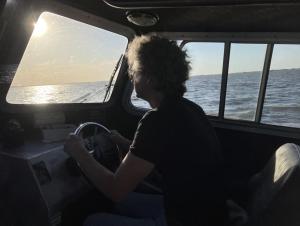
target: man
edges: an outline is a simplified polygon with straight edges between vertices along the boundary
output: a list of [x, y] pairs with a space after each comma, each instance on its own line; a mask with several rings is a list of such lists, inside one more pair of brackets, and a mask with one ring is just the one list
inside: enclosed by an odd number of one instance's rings
[[[147, 101], [153, 109], [147, 112], [140, 121], [133, 140], [128, 152], [116, 172], [112, 173], [94, 160], [86, 151], [79, 138], [73, 135], [66, 141], [65, 150], [78, 161], [86, 174], [99, 190], [114, 201], [118, 202], [123, 199], [155, 168], [161, 173], [163, 179], [164, 205], [164, 211], [169, 226], [176, 225], [199, 225], [203, 226], [210, 225], [224, 225], [227, 217], [225, 205], [225, 188], [223, 180], [223, 166], [219, 143], [214, 131], [201, 107], [183, 98], [183, 94], [186, 90], [185, 82], [188, 78], [189, 70], [189, 63], [186, 59], [186, 53], [177, 46], [176, 42], [155, 36], [141, 36], [135, 38], [129, 45], [127, 55], [130, 76], [138, 97]], [[144, 225], [165, 225], [164, 220], [155, 212], [155, 219], [160, 218], [159, 223], [156, 219], [152, 224], [143, 222]], [[95, 217], [88, 221], [89, 226], [101, 225], [101, 216]], [[105, 225], [124, 225], [121, 220], [109, 220], [106, 215]], [[117, 139], [127, 146], [129, 142], [121, 138]], [[137, 223], [126, 221], [129, 225], [141, 225], [141, 222]]]

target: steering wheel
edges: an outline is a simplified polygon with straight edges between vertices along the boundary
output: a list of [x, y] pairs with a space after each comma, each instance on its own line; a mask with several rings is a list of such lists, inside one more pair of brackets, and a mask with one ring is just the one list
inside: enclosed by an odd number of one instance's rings
[[84, 144], [90, 155], [94, 157], [98, 162], [107, 168], [114, 172], [118, 167], [120, 163], [119, 147], [111, 140], [109, 135], [111, 134], [110, 130], [106, 128], [106, 127], [99, 123], [93, 122], [85, 122], [77, 127], [73, 134], [83, 137]]
[[[111, 134], [110, 130], [106, 128], [106, 127], [99, 123], [93, 122], [85, 122], [77, 127], [77, 128], [74, 132], [74, 134], [82, 137], [84, 141], [84, 144], [89, 154], [93, 156], [96, 160], [107, 168], [114, 172], [120, 164], [120, 158], [119, 149], [117, 145], [110, 139], [109, 135]], [[146, 182], [143, 182], [145, 190], [157, 193], [162, 194], [162, 190], [159, 188]], [[80, 166], [77, 162], [77, 165], [86, 180], [91, 184], [93, 184], [80, 168]], [[84, 137], [84, 132], [91, 132], [93, 133], [92, 137], [89, 133], [87, 137]], [[90, 131], [83, 131], [88, 129]]]

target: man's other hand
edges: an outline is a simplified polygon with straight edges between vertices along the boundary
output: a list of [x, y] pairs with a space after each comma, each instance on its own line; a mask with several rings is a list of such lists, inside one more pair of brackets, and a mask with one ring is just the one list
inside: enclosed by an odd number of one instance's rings
[[115, 143], [120, 147], [122, 147], [122, 149], [127, 149], [127, 151], [129, 147], [131, 143], [132, 142], [120, 134], [117, 130], [111, 130], [111, 132], [110, 136], [111, 140]]
[[86, 152], [82, 138], [72, 133], [70, 133], [64, 145], [64, 151], [70, 155], [72, 157], [76, 159], [79, 157], [80, 153], [85, 152]]

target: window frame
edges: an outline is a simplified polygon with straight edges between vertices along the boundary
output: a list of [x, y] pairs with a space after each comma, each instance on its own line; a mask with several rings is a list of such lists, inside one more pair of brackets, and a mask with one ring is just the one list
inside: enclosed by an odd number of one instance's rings
[[[208, 115], [211, 121], [231, 124], [236, 125], [246, 125], [255, 128], [260, 127], [270, 129], [276, 128], [280, 131], [289, 131], [293, 133], [296, 131], [299, 132], [300, 128], [289, 127], [285, 126], [265, 124], [261, 122], [267, 86], [268, 78], [272, 60], [273, 49], [275, 44], [295, 44], [300, 45], [300, 32], [291, 33], [285, 32], [277, 32], [251, 33], [247, 32], [237, 33], [214, 33], [216, 32], [210, 33], [203, 32], [197, 33], [191, 33], [165, 32], [163, 33], [157, 33], [161, 36], [171, 39], [179, 39], [183, 40], [180, 45], [181, 49], [186, 43], [193, 42], [213, 42], [224, 43], [223, 66], [222, 72], [220, 96], [218, 116]], [[231, 43], [238, 44], [266, 44], [266, 50], [260, 83], [259, 91], [256, 106], [255, 117], [254, 121], [243, 120], [239, 119], [229, 119], [224, 117], [228, 78], [228, 72], [230, 59]], [[128, 112], [137, 115], [144, 114], [148, 109], [144, 109], [133, 105], [131, 101], [131, 94], [133, 90], [132, 86], [128, 85], [127, 89], [123, 103]], [[300, 135], [295, 137], [300, 138]]]
[[[224, 71], [224, 74], [222, 74], [222, 81], [223, 83], [223, 77], [224, 79], [224, 84], [222, 83], [223, 86], [223, 92], [220, 97], [220, 103], [222, 100], [222, 106], [220, 106], [219, 113], [222, 113], [222, 115], [219, 114], [219, 118], [225, 120], [230, 119], [225, 117], [226, 94], [227, 94], [228, 75], [230, 60], [231, 48], [231, 44], [255, 44], [266, 45], [266, 51], [264, 57], [264, 61], [262, 70], [261, 79], [259, 85], [260, 86], [257, 99], [255, 112], [255, 116], [254, 120], [234, 119], [233, 117], [231, 120], [243, 121], [248, 122], [253, 122], [260, 123], [260, 119], [259, 121], [257, 121], [257, 117], [259, 117], [259, 115], [257, 115], [258, 109], [260, 112], [260, 117], [261, 118], [264, 100], [266, 91], [268, 75], [269, 71], [270, 65], [268, 66], [268, 61], [267, 60], [271, 56], [272, 58], [272, 51], [270, 56], [267, 56], [268, 52], [269, 45], [273, 45], [271, 44], [266, 42], [260, 41], [255, 42], [245, 41], [228, 41], [227, 44], [228, 46], [226, 50], [225, 49], [227, 55], [226, 56], [226, 63]], [[262, 83], [263, 79], [265, 83], [265, 87], [262, 87]], [[270, 59], [270, 63], [271, 65], [271, 57]], [[224, 55], [225, 57], [225, 52]]]

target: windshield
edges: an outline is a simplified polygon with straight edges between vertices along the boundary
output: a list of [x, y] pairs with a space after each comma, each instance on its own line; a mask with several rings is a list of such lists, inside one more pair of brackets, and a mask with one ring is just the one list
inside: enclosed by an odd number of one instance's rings
[[[48, 12], [41, 14], [36, 24], [33, 32], [17, 70], [11, 86], [7, 96], [8, 103], [21, 104], [60, 103], [77, 103], [90, 102], [99, 103], [103, 101], [112, 73], [121, 54], [125, 52], [128, 41], [126, 37], [61, 16]], [[109, 100], [108, 96], [105, 101]]]

